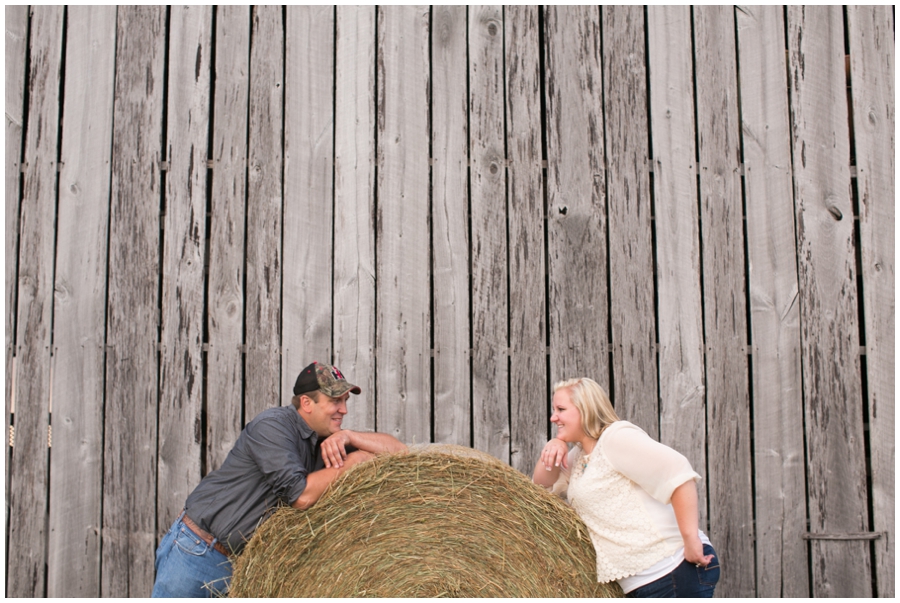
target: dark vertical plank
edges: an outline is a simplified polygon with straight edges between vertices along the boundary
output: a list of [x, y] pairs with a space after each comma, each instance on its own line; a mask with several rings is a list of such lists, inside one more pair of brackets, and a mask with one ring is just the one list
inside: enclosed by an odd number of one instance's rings
[[472, 387], [473, 440], [475, 448], [489, 453], [505, 462], [509, 461], [507, 238], [506, 211], [506, 182], [504, 135], [503, 16], [501, 6], [470, 7], [469, 13], [470, 161], [472, 252], [472, 338], [473, 344]]
[[338, 6], [337, 23], [335, 87], [334, 239], [339, 242], [334, 249], [334, 361], [343, 373], [363, 390], [361, 395], [355, 398], [344, 423], [345, 428], [375, 430], [375, 273], [375, 49], [375, 7]]
[[[5, 266], [6, 270], [5, 305], [5, 390], [6, 430], [11, 424], [11, 403], [13, 398], [14, 342], [16, 313], [12, 310], [16, 302], [18, 244], [19, 238], [20, 177], [25, 97], [25, 74], [27, 45], [28, 7], [6, 5], [5, 10], [5, 75], [6, 79], [5, 98], [6, 123], [5, 138], [5, 219]], [[7, 445], [5, 455], [6, 468], [11, 466], [11, 447]], [[5, 482], [8, 504], [10, 488], [10, 473], [7, 469]]]
[[100, 527], [101, 523], [105, 328], [111, 152], [115, 61], [116, 10], [115, 6], [91, 7], [73, 6], [68, 9], [66, 79], [58, 208], [55, 289], [53, 391], [64, 393], [53, 400], [53, 445], [51, 449], [47, 596], [100, 597]]
[[611, 7], [603, 8], [603, 73], [608, 205], [610, 276], [610, 322], [612, 326], [614, 398], [620, 415], [640, 426], [653, 438], [658, 438], [658, 422], [656, 341], [654, 296], [653, 251], [648, 164], [648, 126], [643, 6]]
[[399, 7], [380, 7], [378, 11], [377, 176], [376, 252], [378, 260], [377, 273], [376, 373], [378, 393], [377, 429], [410, 443], [430, 442], [431, 419], [430, 382], [430, 331], [429, 190], [429, 134], [428, 119], [429, 61], [429, 9], [425, 7], [403, 6]]
[[162, 130], [166, 8], [158, 7], [119, 7], [117, 15], [117, 38], [112, 160], [112, 190], [110, 213], [110, 246], [108, 288], [106, 389], [104, 449], [104, 484], [101, 571], [101, 596], [148, 596], [153, 585], [156, 524], [159, 287], [160, 269], [160, 219]]
[[548, 421], [546, 344], [546, 302], [544, 228], [544, 187], [541, 161], [542, 157], [540, 79], [540, 33], [538, 7], [507, 6], [505, 14], [506, 108], [506, 138], [508, 163], [508, 202], [510, 309], [510, 462], [513, 467], [527, 474], [531, 470], [546, 440]]
[[335, 241], [333, 237], [334, 73], [334, 6], [292, 6], [287, 9], [285, 85], [284, 170], [284, 265], [288, 267], [282, 277], [283, 340], [281, 400], [286, 404], [293, 395], [292, 389], [298, 373], [311, 361], [332, 362], [332, 271]]
[[246, 423], [262, 410], [282, 404], [280, 342], [282, 311], [281, 299], [282, 279], [282, 240], [284, 60], [284, 24], [282, 7], [259, 6], [252, 8], [249, 138], [249, 173], [247, 210], [246, 305], [245, 407], [244, 418]]
[[[859, 338], [853, 215], [849, 166], [849, 142], [842, 12], [841, 7], [792, 7], [788, 8], [789, 66], [793, 136], [794, 182], [798, 246], [804, 395], [806, 405], [807, 481], [810, 533], [859, 533], [868, 529]], [[813, 596], [862, 597], [871, 595], [870, 545], [864, 541], [832, 541], [812, 540]]]
[[756, 514], [756, 595], [770, 597], [809, 597], [809, 572], [806, 543], [800, 536], [806, 529], [806, 507], [803, 438], [803, 422], [796, 242], [793, 217], [793, 199], [783, 9], [778, 6], [742, 7], [736, 10], [740, 72], [741, 122], [743, 136], [749, 277], [751, 330]]
[[208, 472], [217, 469], [225, 459], [241, 430], [243, 377], [244, 269], [248, 150], [247, 143], [249, 88], [250, 32], [250, 7], [218, 6], [216, 15], [215, 97], [213, 111], [213, 163], [210, 227], [207, 325], [208, 331], [206, 430], [207, 435], [206, 462]]
[[871, 457], [873, 522], [875, 531], [884, 533], [875, 541], [877, 597], [895, 597], [895, 409], [895, 320], [894, 316], [895, 284], [895, 106], [894, 23], [891, 6], [863, 7], [847, 6], [851, 63], [853, 127], [857, 173], [862, 264], [869, 430]]
[[51, 393], [51, 359], [55, 222], [56, 214], [60, 71], [63, 31], [63, 7], [38, 6], [31, 9], [31, 19], [28, 126], [26, 133], [25, 166], [20, 218], [16, 347], [15, 419], [16, 437], [9, 467], [10, 476], [8, 549], [7, 594], [16, 597], [40, 597], [45, 595], [47, 539], [46, 524], [49, 474], [48, 457], [49, 412]]
[[599, 10], [595, 7], [551, 7], [545, 9], [546, 68], [545, 73], [548, 174], [548, 254], [550, 325], [550, 373], [552, 382], [579, 376], [590, 376], [608, 391], [609, 387], [606, 209], [600, 26]]
[[[698, 473], [706, 475], [706, 421], [700, 240], [697, 194], [693, 73], [693, 47], [691, 35], [691, 12], [688, 6], [650, 6], [647, 13], [650, 115], [655, 220], [659, 340], [659, 440], [684, 454]], [[701, 529], [707, 529], [706, 481], [698, 488]]]
[[432, 42], [432, 123], [433, 266], [434, 380], [434, 442], [468, 446], [471, 442], [470, 373], [470, 329], [468, 199], [468, 172], [467, 11], [464, 6], [434, 6], [433, 11]]
[[740, 173], [740, 124], [738, 116], [736, 58], [733, 8], [703, 6], [694, 8], [697, 120], [700, 168], [701, 219], [706, 347], [710, 530], [723, 559], [730, 559], [730, 571], [723, 574], [719, 588], [723, 596], [750, 596], [755, 595], [753, 507], [751, 480], [749, 396], [743, 224]]
[[204, 319], [204, 262], [206, 239], [208, 137], [209, 133], [212, 11], [209, 7], [173, 6], [170, 17], [167, 114], [167, 143], [166, 208], [164, 222], [162, 310], [157, 506], [158, 536], [162, 537], [181, 510], [188, 495], [200, 480], [203, 387], [202, 354]]

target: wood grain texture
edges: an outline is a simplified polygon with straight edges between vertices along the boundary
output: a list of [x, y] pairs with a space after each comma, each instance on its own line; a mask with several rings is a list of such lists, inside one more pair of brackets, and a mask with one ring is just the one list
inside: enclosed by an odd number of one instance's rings
[[376, 371], [378, 404], [377, 429], [408, 443], [430, 442], [431, 418], [430, 354], [431, 346], [429, 231], [429, 109], [429, 10], [426, 6], [379, 7], [378, 13], [377, 104], [377, 134], [376, 295]]
[[[28, 17], [28, 7], [6, 5], [5, 10], [5, 75], [6, 79], [5, 96], [6, 119], [5, 140], [5, 285], [5, 383], [5, 430], [11, 425], [11, 407], [13, 399], [16, 313], [12, 310], [16, 305], [17, 268], [19, 232], [20, 184], [24, 116]], [[8, 507], [10, 490], [10, 473], [7, 469], [5, 473], [6, 503]], [[5, 467], [11, 467], [11, 447], [7, 445], [5, 449]]]
[[287, 9], [285, 85], [284, 168], [284, 264], [287, 268], [282, 277], [282, 298], [283, 314], [281, 338], [283, 342], [281, 400], [286, 405], [293, 395], [293, 386], [300, 371], [312, 361], [332, 363], [332, 279], [334, 248], [338, 243], [334, 236], [333, 222], [334, 88], [334, 6], [294, 6]]
[[434, 370], [434, 442], [469, 446], [471, 442], [470, 350], [469, 245], [468, 147], [469, 143], [468, 116], [467, 9], [463, 6], [435, 6], [433, 10], [432, 41], [432, 207]]
[[[693, 73], [693, 49], [691, 35], [691, 12], [689, 7], [653, 7], [647, 9], [648, 53], [647, 61], [652, 84], [649, 89], [655, 222], [659, 340], [659, 440], [685, 455], [699, 474], [707, 476], [705, 386], [700, 241], [697, 195]], [[701, 529], [707, 529], [706, 480], [698, 484]]]
[[869, 431], [871, 456], [873, 525], [876, 532], [882, 532], [885, 536], [875, 541], [875, 568], [878, 597], [895, 597], [895, 407], [895, 245], [895, 81], [894, 16], [890, 6], [866, 7], [847, 7], [851, 65], [853, 130], [856, 162], [864, 309]]
[[16, 334], [15, 428], [17, 433], [9, 467], [10, 483], [7, 544], [10, 548], [7, 569], [7, 594], [16, 597], [40, 597], [45, 595], [48, 491], [49, 471], [47, 442], [51, 399], [51, 359], [54, 253], [56, 208], [60, 75], [63, 32], [63, 7], [34, 7], [31, 12], [28, 124], [25, 134], [25, 166], [19, 222], [19, 253]]
[[[856, 533], [868, 530], [862, 398], [860, 375], [858, 308], [852, 198], [849, 168], [849, 141], [842, 11], [840, 7], [788, 7], [789, 70], [793, 135], [794, 182], [799, 262], [801, 332], [807, 456], [807, 493], [809, 500], [809, 531], [813, 533]], [[871, 595], [871, 568], [869, 546], [865, 541], [811, 541], [812, 596], [863, 597]]]
[[806, 527], [803, 422], [796, 242], [794, 226], [790, 135], [783, 13], [782, 6], [755, 6], [736, 9], [740, 74], [741, 119], [744, 158], [747, 243], [749, 271], [754, 437], [754, 472], [756, 488], [756, 596], [779, 597], [809, 597], [809, 572], [806, 543], [800, 538]]
[[171, 7], [167, 99], [167, 170], [163, 245], [162, 314], [159, 417], [158, 434], [157, 536], [161, 538], [184, 507], [185, 499], [201, 479], [203, 379], [202, 354], [205, 290], [204, 273], [207, 200], [207, 162], [209, 138], [212, 10], [208, 7]]
[[344, 421], [345, 428], [371, 431], [375, 429], [376, 390], [375, 385], [375, 143], [375, 66], [376, 62], [375, 7], [352, 7], [338, 6], [337, 13], [335, 104], [334, 233], [336, 244], [334, 250], [334, 362], [351, 381], [361, 387], [362, 394], [354, 400]]
[[606, 214], [607, 206], [603, 127], [600, 15], [597, 7], [547, 7], [544, 12], [546, 54], [545, 73], [547, 140], [548, 254], [550, 327], [550, 383], [579, 376], [589, 376], [609, 391], [609, 358]]
[[215, 94], [213, 110], [213, 158], [211, 209], [209, 232], [209, 260], [207, 325], [209, 349], [207, 358], [206, 453], [206, 467], [209, 472], [221, 466], [242, 428], [244, 373], [244, 357], [242, 352], [244, 323], [245, 237], [247, 184], [250, 45], [251, 16], [249, 7], [219, 6], [216, 13]]
[[648, 125], [643, 6], [604, 7], [602, 11], [604, 108], [607, 173], [610, 317], [612, 329], [614, 385], [610, 393], [620, 416], [640, 426], [655, 440], [659, 436], [658, 420], [656, 336], [655, 322], [649, 319], [654, 313], [654, 285], [652, 219], [648, 166]]
[[[119, 7], [117, 14], [117, 48], [113, 129], [107, 324], [106, 403], [105, 410], [101, 596], [145, 596], [152, 591], [157, 523], [156, 502], [159, 315], [161, 170], [166, 8], [156, 7]], [[162, 523], [175, 518], [159, 518]]]
[[544, 215], [544, 186], [542, 168], [540, 42], [538, 7], [507, 6], [505, 10], [506, 125], [508, 204], [510, 304], [510, 465], [526, 474], [532, 470], [546, 440], [549, 422], [546, 338], [546, 308]]
[[475, 448], [489, 453], [505, 462], [509, 462], [508, 359], [508, 342], [507, 207], [504, 132], [503, 16], [501, 6], [469, 8], [469, 25], [470, 153], [472, 301], [472, 393], [473, 443]]
[[68, 10], [65, 112], [62, 134], [61, 169], [59, 182], [55, 284], [53, 390], [64, 393], [53, 400], [54, 439], [50, 454], [50, 492], [47, 596], [100, 597], [100, 528], [101, 524], [105, 331], [111, 152], [115, 57], [116, 7], [72, 7]]
[[284, 95], [284, 24], [282, 7], [259, 6], [252, 9], [249, 129], [249, 167], [247, 212], [245, 328], [246, 336], [244, 421], [249, 423], [261, 410], [283, 404], [281, 394], [281, 336], [282, 305], [281, 300], [283, 264], [282, 259]]
[[724, 574], [717, 590], [724, 596], [750, 596], [755, 592], [753, 504], [751, 480], [749, 375], [748, 371], [744, 244], [740, 168], [741, 156], [733, 8], [694, 7], [697, 121], [700, 167], [700, 190], [706, 351], [710, 529], [723, 559], [730, 559], [731, 571]]

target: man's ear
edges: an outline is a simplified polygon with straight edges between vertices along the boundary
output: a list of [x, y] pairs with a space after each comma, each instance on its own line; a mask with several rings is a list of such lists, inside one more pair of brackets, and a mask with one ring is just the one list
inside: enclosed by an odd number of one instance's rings
[[309, 413], [312, 409], [312, 405], [316, 403], [311, 397], [305, 394], [301, 394], [299, 400], [299, 410]]

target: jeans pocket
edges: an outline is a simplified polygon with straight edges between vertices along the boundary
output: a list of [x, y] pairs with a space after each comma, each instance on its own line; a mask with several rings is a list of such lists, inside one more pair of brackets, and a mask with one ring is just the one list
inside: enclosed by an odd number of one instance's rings
[[698, 577], [699, 583], [708, 586], [715, 586], [720, 578], [720, 567], [719, 560], [713, 548], [709, 545], [703, 545], [703, 551], [704, 555], [712, 554], [713, 558], [706, 567], [697, 568]]
[[188, 555], [199, 556], [203, 555], [209, 550], [210, 546], [187, 529], [183, 527], [177, 532], [175, 539], [175, 545], [183, 552]]

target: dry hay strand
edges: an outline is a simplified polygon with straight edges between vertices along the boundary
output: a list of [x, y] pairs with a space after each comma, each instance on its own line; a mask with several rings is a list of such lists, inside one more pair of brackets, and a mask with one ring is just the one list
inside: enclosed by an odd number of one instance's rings
[[230, 597], [622, 597], [616, 584], [597, 584], [595, 553], [584, 525], [571, 508], [515, 470], [487, 455], [472, 455], [470, 449], [443, 446], [399, 455], [384, 455], [351, 468], [308, 512], [282, 507], [261, 525], [235, 564]]

